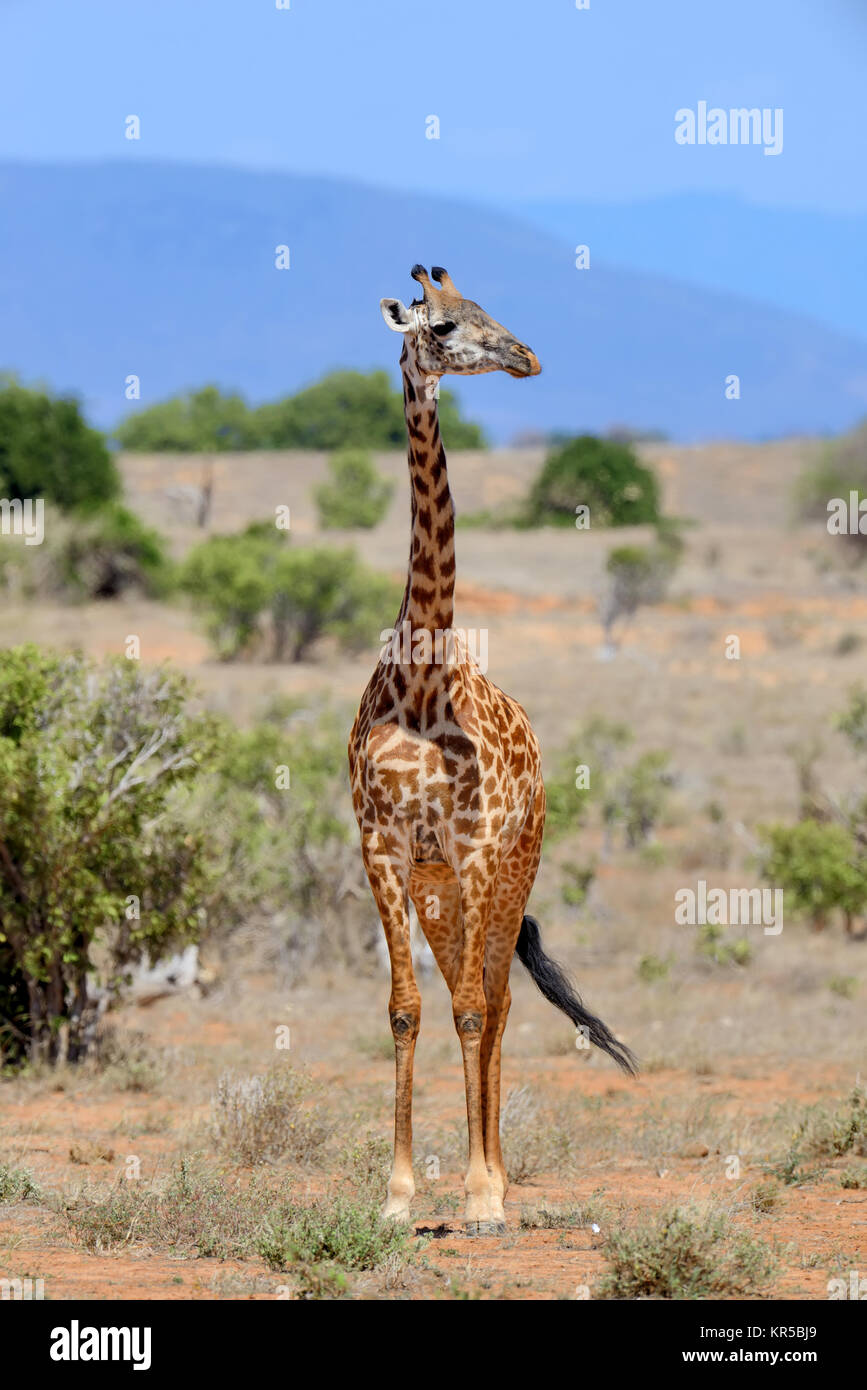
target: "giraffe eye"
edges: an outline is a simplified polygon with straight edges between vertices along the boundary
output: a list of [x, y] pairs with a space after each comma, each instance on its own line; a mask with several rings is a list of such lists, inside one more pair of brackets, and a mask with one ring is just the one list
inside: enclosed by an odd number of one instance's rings
[[443, 337], [449, 334], [455, 329], [456, 325], [453, 321], [446, 321], [442, 323], [432, 325], [432, 331], [438, 336]]

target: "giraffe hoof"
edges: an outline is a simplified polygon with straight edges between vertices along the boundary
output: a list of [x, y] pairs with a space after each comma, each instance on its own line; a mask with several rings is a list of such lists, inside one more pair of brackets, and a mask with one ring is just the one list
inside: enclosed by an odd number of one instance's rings
[[390, 1220], [402, 1225], [409, 1226], [412, 1222], [409, 1205], [407, 1204], [389, 1200], [382, 1209], [381, 1214], [382, 1221]]
[[466, 1235], [471, 1237], [495, 1235], [501, 1236], [505, 1235], [507, 1230], [505, 1221], [481, 1220], [477, 1221], [468, 1221], [464, 1223]]

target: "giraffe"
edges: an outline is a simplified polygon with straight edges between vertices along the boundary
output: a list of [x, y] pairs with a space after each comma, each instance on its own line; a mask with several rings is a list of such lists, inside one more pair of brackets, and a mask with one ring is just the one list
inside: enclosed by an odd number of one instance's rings
[[584, 1005], [561, 970], [542, 950], [539, 925], [524, 912], [540, 859], [545, 810], [539, 747], [524, 709], [491, 683], [471, 658], [465, 638], [453, 630], [455, 574], [454, 511], [438, 423], [438, 383], [443, 374], [478, 374], [500, 369], [520, 379], [542, 370], [535, 354], [473, 302], [462, 297], [444, 268], [416, 266], [410, 272], [424, 294], [407, 307], [398, 299], [382, 299], [380, 307], [387, 326], [404, 336], [401, 357], [411, 492], [411, 545], [407, 583], [392, 642], [387, 643], [361, 701], [349, 740], [351, 788], [365, 868], [382, 921], [391, 963], [390, 1019], [396, 1067], [393, 1163], [383, 1215], [408, 1223], [415, 1189], [412, 1168], [412, 1076], [421, 1005], [410, 945], [410, 900], [452, 997], [453, 1017], [462, 1052], [468, 1127], [465, 1229], [475, 1235], [503, 1233], [507, 1183], [499, 1134], [501, 1045], [510, 1005], [509, 971], [516, 952], [545, 997], [627, 1072], [635, 1071], [634, 1057]]

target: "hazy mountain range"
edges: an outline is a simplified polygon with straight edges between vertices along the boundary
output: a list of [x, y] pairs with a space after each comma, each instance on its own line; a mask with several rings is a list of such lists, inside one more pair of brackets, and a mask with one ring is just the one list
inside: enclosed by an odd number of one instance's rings
[[[416, 289], [408, 274], [414, 261], [446, 265], [460, 289], [532, 346], [544, 366], [540, 377], [519, 382], [499, 374], [471, 381], [451, 378], [469, 416], [482, 422], [496, 442], [528, 429], [598, 430], [616, 423], [663, 429], [679, 440], [839, 431], [867, 413], [867, 341], [804, 314], [721, 288], [724, 278], [743, 286], [736, 269], [721, 267], [717, 289], [689, 283], [697, 268], [686, 256], [683, 281], [675, 277], [676, 248], [657, 271], [616, 266], [636, 240], [627, 209], [597, 224], [574, 208], [533, 206], [524, 217], [431, 195], [397, 193], [331, 179], [146, 162], [132, 155], [128, 161], [72, 166], [0, 164], [0, 366], [80, 394], [93, 420], [108, 427], [131, 408], [123, 384], [131, 373], [141, 378], [142, 406], [206, 381], [241, 390], [253, 403], [286, 394], [334, 367], [396, 367], [400, 341], [382, 323], [377, 302], [384, 294], [410, 300]], [[794, 241], [777, 252], [788, 263], [790, 297], [795, 251], [811, 233], [794, 212], [776, 222], [782, 239], [788, 226]], [[571, 249], [577, 239], [591, 243], [591, 269], [576, 270]], [[724, 382], [731, 373], [740, 376], [741, 399], [726, 400]], [[289, 246], [290, 270], [275, 269], [276, 247]], [[707, 215], [699, 210], [691, 235], [699, 235]], [[740, 245], [731, 262], [750, 254]], [[760, 268], [745, 279], [755, 288]], [[760, 255], [775, 259], [763, 241]]]

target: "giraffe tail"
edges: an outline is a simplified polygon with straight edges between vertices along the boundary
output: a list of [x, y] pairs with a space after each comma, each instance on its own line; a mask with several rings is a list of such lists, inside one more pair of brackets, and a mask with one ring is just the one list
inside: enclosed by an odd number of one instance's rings
[[586, 1008], [562, 968], [543, 951], [539, 924], [533, 917], [524, 915], [516, 948], [516, 954], [545, 998], [569, 1017], [573, 1024], [584, 1032], [591, 1042], [604, 1051], [628, 1074], [635, 1075], [638, 1071], [638, 1063], [630, 1049], [620, 1042], [603, 1022]]

